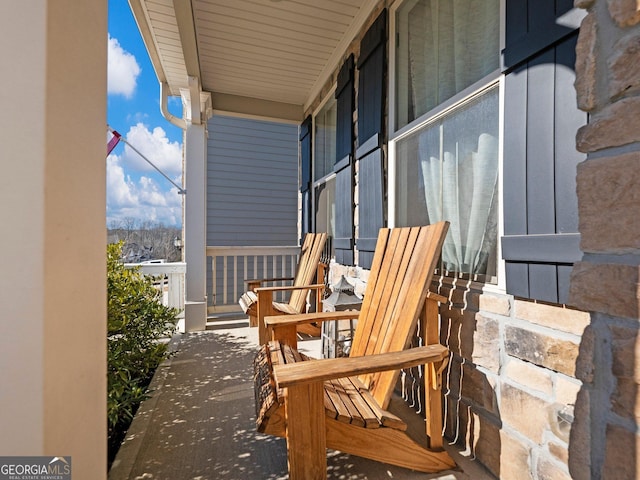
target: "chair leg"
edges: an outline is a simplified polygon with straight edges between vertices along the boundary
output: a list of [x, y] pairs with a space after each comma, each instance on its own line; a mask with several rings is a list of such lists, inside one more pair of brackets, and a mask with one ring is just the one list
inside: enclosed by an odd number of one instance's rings
[[286, 431], [289, 471], [289, 480], [315, 480], [326, 479], [327, 473], [325, 419], [325, 414], [323, 400], [323, 382], [314, 383], [288, 387], [287, 399], [285, 403], [286, 419], [287, 424]]
[[405, 432], [386, 427], [382, 427], [375, 429], [368, 429], [358, 426], [341, 422], [335, 419], [326, 418], [326, 441], [327, 447], [351, 454], [389, 464], [427, 473], [433, 473], [455, 468], [457, 466], [446, 451], [435, 451], [426, 448], [414, 440]]
[[269, 341], [270, 339], [267, 334], [267, 329], [263, 319], [268, 316], [277, 314], [276, 313], [273, 307], [273, 292], [267, 290], [267, 291], [258, 291], [257, 316], [257, 324], [258, 328], [259, 344], [263, 345]]

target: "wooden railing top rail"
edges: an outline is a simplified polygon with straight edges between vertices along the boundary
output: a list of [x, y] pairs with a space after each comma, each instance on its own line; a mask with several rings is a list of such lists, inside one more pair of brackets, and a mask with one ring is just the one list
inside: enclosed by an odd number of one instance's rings
[[286, 255], [298, 255], [300, 252], [300, 246], [206, 246], [206, 256], [263, 256]]
[[186, 263], [182, 262], [165, 262], [163, 263], [125, 263], [125, 267], [130, 268], [139, 267], [141, 273], [147, 275], [157, 276], [165, 274], [182, 273], [186, 273]]

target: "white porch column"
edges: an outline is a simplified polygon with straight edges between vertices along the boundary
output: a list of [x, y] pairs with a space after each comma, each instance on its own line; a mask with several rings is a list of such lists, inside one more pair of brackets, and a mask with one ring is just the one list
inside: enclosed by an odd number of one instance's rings
[[185, 261], [187, 265], [185, 287], [185, 309], [184, 332], [197, 331], [206, 329], [207, 308], [206, 295], [206, 189], [207, 167], [207, 145], [206, 122], [208, 112], [207, 105], [211, 105], [209, 94], [202, 94], [199, 90], [197, 79], [192, 79], [193, 88], [182, 92], [187, 127], [185, 134], [185, 165], [184, 170], [185, 184], [184, 247]]
[[0, 44], [4, 45], [0, 83], [0, 96], [3, 112], [0, 116], [0, 223], [3, 229], [0, 238], [1, 265], [0, 285], [0, 456], [71, 456], [73, 479], [106, 479], [106, 194], [107, 0], [58, 0], [54, 1], [0, 2]]

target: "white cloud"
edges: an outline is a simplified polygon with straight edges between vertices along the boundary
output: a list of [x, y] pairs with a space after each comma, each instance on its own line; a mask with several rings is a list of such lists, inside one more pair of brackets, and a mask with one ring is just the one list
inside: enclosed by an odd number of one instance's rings
[[141, 72], [141, 69], [134, 55], [124, 50], [120, 45], [117, 39], [113, 38], [109, 34], [108, 41], [108, 94], [120, 94], [127, 98], [132, 97], [136, 87], [137, 79]]
[[[122, 155], [111, 154], [107, 158], [107, 225], [129, 218], [144, 221], [158, 222], [167, 225], [182, 225], [182, 195], [178, 194], [177, 188], [160, 175], [126, 145]], [[125, 138], [153, 162], [177, 184], [181, 185], [181, 145], [177, 142], [170, 143], [163, 129], [157, 126], [151, 133], [143, 124], [138, 124], [130, 129]]]
[[[137, 150], [158, 168], [171, 177], [181, 174], [182, 168], [182, 145], [178, 142], [172, 142], [167, 138], [166, 133], [161, 127], [155, 127], [151, 132], [143, 123], [139, 123], [131, 127], [125, 138]], [[154, 168], [128, 145], [125, 145], [123, 156], [126, 168], [139, 172], [154, 172]]]

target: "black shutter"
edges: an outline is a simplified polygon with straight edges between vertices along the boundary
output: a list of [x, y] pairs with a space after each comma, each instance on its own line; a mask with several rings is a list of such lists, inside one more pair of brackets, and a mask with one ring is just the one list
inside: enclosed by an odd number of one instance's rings
[[510, 69], [552, 45], [570, 35], [578, 28], [585, 13], [583, 9], [574, 8], [574, 0], [506, 0], [506, 12], [505, 47], [503, 59], [505, 68]]
[[335, 206], [336, 212], [335, 237], [333, 241], [336, 262], [345, 265], [353, 265], [354, 261], [353, 249], [354, 245], [353, 206], [353, 140], [354, 83], [354, 56], [350, 55], [339, 71], [335, 96], [337, 103], [336, 136], [336, 160], [334, 170], [336, 174]]
[[300, 189], [302, 197], [301, 227], [303, 236], [311, 231], [312, 208], [311, 193], [311, 176], [312, 138], [311, 132], [312, 128], [312, 119], [309, 115], [300, 126], [300, 132], [299, 136], [300, 146]]
[[[573, 86], [577, 30], [568, 35], [557, 26], [550, 28], [549, 23], [557, 13], [570, 12], [573, 1], [543, 1], [507, 0], [507, 43], [504, 57], [526, 57], [526, 61], [517, 60], [518, 65], [505, 76], [504, 187], [504, 236], [502, 240], [502, 255], [506, 263], [506, 280], [507, 292], [516, 296], [556, 303], [566, 303], [568, 298], [569, 276], [573, 263], [581, 258], [579, 243], [576, 186], [576, 165], [586, 157], [575, 150], [576, 130], [587, 122], [587, 116], [577, 108], [575, 90]], [[533, 55], [523, 47], [527, 38], [541, 50]]]
[[365, 268], [370, 268], [378, 232], [384, 225], [384, 157], [382, 148], [384, 128], [385, 99], [386, 35], [387, 14], [385, 8], [363, 37], [360, 47], [360, 55], [358, 61], [359, 76], [358, 91], [358, 147], [356, 151], [356, 157], [359, 161], [358, 181], [359, 197], [359, 233], [357, 244], [359, 255], [359, 265]]

